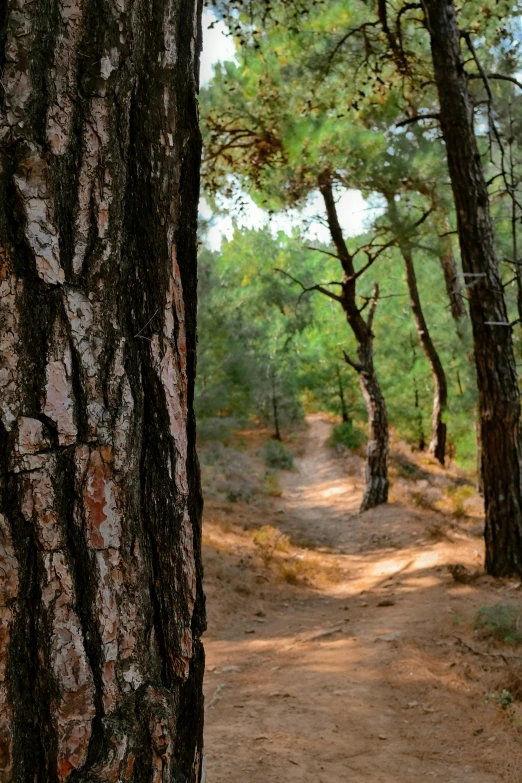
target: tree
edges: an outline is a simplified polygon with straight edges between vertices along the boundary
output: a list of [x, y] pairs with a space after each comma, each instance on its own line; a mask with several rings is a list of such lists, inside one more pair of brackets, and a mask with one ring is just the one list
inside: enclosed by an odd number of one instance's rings
[[443, 419], [447, 404], [448, 392], [446, 376], [443, 366], [430, 333], [422, 307], [417, 281], [413, 256], [412, 242], [407, 230], [402, 226], [395, 198], [395, 193], [386, 193], [388, 213], [393, 231], [397, 237], [398, 245], [404, 261], [411, 308], [414, 318], [420, 343], [430, 365], [433, 378], [434, 386], [431, 441], [429, 447], [430, 453], [444, 466], [445, 457], [447, 426]]
[[[359, 306], [356, 297], [356, 285], [364, 267], [356, 271], [353, 254], [349, 252], [339, 221], [333, 191], [331, 175], [320, 175], [319, 188], [324, 201], [329, 229], [342, 269], [343, 274], [340, 294], [335, 294], [320, 285], [316, 288], [340, 303], [356, 340], [357, 346], [357, 361], [344, 352], [345, 361], [358, 373], [360, 385], [366, 403], [368, 415], [368, 438], [366, 468], [366, 484], [361, 506], [361, 512], [387, 502], [389, 486], [388, 474], [389, 432], [387, 410], [375, 369], [373, 343], [374, 337], [373, 322], [378, 301], [379, 289], [376, 284], [372, 297], [367, 299], [365, 304]], [[382, 247], [374, 253], [368, 252], [368, 267], [372, 264], [377, 256], [382, 251]], [[366, 304], [369, 312], [366, 317], [362, 314]]]
[[[341, 280], [323, 285], [316, 280], [314, 284], [302, 285], [303, 291], [319, 291], [340, 305], [356, 342], [357, 358], [353, 359], [344, 351], [346, 362], [357, 372], [367, 406], [369, 429], [367, 457], [366, 488], [361, 508], [365, 510], [387, 501], [388, 493], [387, 465], [389, 441], [386, 407], [378, 382], [373, 360], [373, 320], [378, 297], [373, 295], [361, 297], [358, 291], [359, 279], [386, 248], [381, 242], [368, 240], [357, 252], [351, 253], [342, 232], [337, 212], [335, 186], [343, 181], [342, 174], [346, 158], [345, 149], [341, 144], [344, 128], [325, 114], [296, 121], [295, 115], [304, 97], [298, 92], [284, 91], [277, 57], [272, 57], [271, 70], [265, 61], [271, 54], [261, 57], [254, 51], [244, 49], [241, 69], [229, 63], [218, 69], [213, 85], [205, 93], [203, 124], [205, 136], [204, 174], [208, 189], [215, 190], [231, 187], [229, 174], [235, 175], [259, 201], [279, 209], [302, 203], [312, 194], [322, 197], [332, 242], [340, 268], [337, 273]], [[356, 255], [365, 251], [368, 261], [357, 268]], [[260, 94], [273, 96], [259, 108]], [[377, 145], [382, 141], [363, 131]], [[290, 107], [287, 99], [295, 101]]]
[[204, 606], [201, 584], [200, 531], [201, 498], [195, 446], [193, 391], [195, 368], [196, 233], [200, 149], [196, 99], [200, 34], [197, 2], [122, 3], [29, 2], [8, 0], [0, 17], [3, 46], [0, 229], [0, 572], [1, 576], [0, 695], [0, 778], [7, 783], [122, 780], [147, 783], [199, 782], [202, 762], [202, 697]]
[[[495, 249], [488, 193], [474, 130], [473, 107], [461, 51], [462, 36], [457, 23], [455, 7], [452, 1], [441, 3], [436, 0], [427, 0], [423, 3], [430, 37], [435, 78], [440, 102], [440, 122], [447, 149], [448, 165], [456, 208], [463, 269], [468, 286], [478, 384], [482, 450], [482, 462], [486, 515], [486, 569], [494, 576], [522, 574], [522, 515], [520, 405], [518, 384], [512, 339], [512, 329], [508, 317]], [[473, 58], [474, 50], [468, 35], [467, 40]]]

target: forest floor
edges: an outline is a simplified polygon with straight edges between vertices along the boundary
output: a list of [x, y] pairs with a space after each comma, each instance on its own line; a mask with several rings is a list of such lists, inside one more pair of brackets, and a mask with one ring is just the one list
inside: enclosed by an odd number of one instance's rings
[[[494, 580], [482, 574], [483, 553], [481, 503], [465, 476], [456, 469], [444, 470], [427, 457], [395, 444], [392, 459], [392, 485], [390, 505], [358, 514], [363, 488], [363, 457], [347, 452], [340, 454], [326, 444], [332, 425], [326, 417], [316, 414], [307, 418], [307, 428], [294, 441], [295, 469], [265, 476], [262, 489], [243, 500], [241, 491], [228, 491], [228, 499], [219, 497], [217, 476], [226, 474], [227, 453], [203, 462], [204, 482], [208, 484], [204, 521], [204, 550], [208, 621], [205, 643], [207, 657], [205, 759], [207, 783], [347, 783], [414, 783], [435, 778], [452, 783], [522, 782], [522, 668], [517, 647], [493, 640], [473, 630], [479, 607], [518, 601], [522, 585], [514, 580]], [[240, 436], [245, 463], [235, 465], [240, 481], [247, 482], [249, 471], [264, 473], [257, 455], [268, 434], [253, 430]]]

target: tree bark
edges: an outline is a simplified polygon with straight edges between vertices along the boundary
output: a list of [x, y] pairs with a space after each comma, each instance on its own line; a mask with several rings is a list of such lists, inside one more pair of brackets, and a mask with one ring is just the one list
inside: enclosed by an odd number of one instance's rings
[[[450, 237], [444, 237], [439, 254], [440, 265], [443, 272], [447, 294], [450, 306], [450, 311], [456, 325], [458, 334], [460, 332], [462, 324], [467, 314], [464, 302], [464, 298], [458, 275], [458, 269]], [[444, 221], [445, 228], [449, 231], [449, 223]]]
[[493, 231], [489, 208], [489, 199], [474, 131], [473, 110], [460, 48], [460, 35], [453, 1], [423, 0], [430, 37], [435, 76], [439, 96], [441, 126], [447, 149], [448, 164], [456, 208], [463, 269], [469, 288], [470, 313], [474, 338], [474, 350], [478, 384], [482, 450], [482, 463], [486, 516], [485, 538], [487, 572], [495, 576], [522, 575], [522, 506], [521, 473], [520, 402], [512, 339], [494, 245]]
[[280, 441], [282, 440], [279, 422], [279, 410], [277, 393], [275, 372], [272, 369], [271, 374], [272, 396], [272, 405], [274, 421], [274, 428], [275, 432], [274, 435], [276, 440]]
[[35, 0], [5, 0], [0, 21], [3, 46], [0, 146], [0, 776], [2, 783], [113, 782], [150, 783], [197, 783], [202, 769], [202, 697], [204, 606], [201, 585], [200, 531], [201, 501], [193, 409], [195, 364], [196, 236], [200, 146], [196, 101], [201, 12], [196, 0]]
[[348, 250], [338, 218], [331, 177], [326, 173], [319, 178], [319, 186], [325, 205], [330, 233], [343, 269], [342, 293], [338, 300], [342, 306], [357, 343], [357, 361], [353, 361], [345, 354], [346, 362], [358, 372], [360, 384], [368, 414], [368, 438], [366, 468], [366, 485], [361, 507], [361, 512], [387, 502], [389, 486], [387, 467], [389, 448], [389, 432], [386, 406], [375, 371], [373, 353], [373, 319], [378, 298], [378, 289], [375, 293], [369, 307], [369, 315], [365, 321], [356, 301], [356, 287], [357, 275], [354, 268], [353, 259]]
[[338, 365], [336, 365], [336, 371], [338, 382], [338, 386], [340, 403], [342, 419], [343, 423], [351, 423], [351, 421], [346, 404], [344, 392], [344, 387], [340, 370]]
[[430, 334], [421, 305], [414, 264], [411, 244], [401, 225], [396, 204], [393, 195], [386, 194], [388, 212], [393, 231], [397, 238], [400, 251], [404, 261], [411, 308], [413, 314], [420, 343], [430, 365], [434, 385], [431, 439], [429, 451], [443, 466], [445, 462], [445, 455], [447, 427], [442, 418], [447, 406], [447, 382], [443, 366]]

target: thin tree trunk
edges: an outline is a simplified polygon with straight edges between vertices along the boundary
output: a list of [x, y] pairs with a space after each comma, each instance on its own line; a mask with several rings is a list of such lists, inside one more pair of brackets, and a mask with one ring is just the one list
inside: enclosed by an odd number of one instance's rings
[[368, 436], [365, 491], [361, 506], [361, 512], [387, 502], [389, 486], [387, 467], [389, 448], [389, 432], [386, 407], [375, 371], [373, 353], [373, 319], [378, 298], [378, 288], [374, 293], [372, 301], [368, 309], [368, 318], [364, 319], [356, 301], [356, 283], [357, 277], [353, 264], [353, 260], [346, 245], [338, 218], [331, 178], [327, 173], [319, 178], [319, 186], [325, 205], [330, 233], [343, 269], [342, 293], [338, 300], [342, 306], [357, 343], [357, 361], [352, 360], [345, 352], [345, 358], [348, 364], [357, 371], [368, 414]]
[[443, 420], [443, 415], [447, 406], [447, 381], [441, 361], [430, 334], [421, 305], [412, 253], [411, 243], [405, 235], [401, 225], [395, 201], [393, 195], [387, 195], [388, 212], [394, 233], [397, 237], [399, 246], [405, 265], [407, 282], [410, 300], [410, 305], [414, 318], [420, 343], [430, 365], [434, 385], [431, 440], [429, 451], [443, 466], [445, 461], [445, 454], [447, 427]]
[[4, 45], [0, 187], [0, 776], [2, 783], [114, 782], [149, 783], [197, 783], [202, 767], [202, 696], [204, 607], [201, 586], [200, 529], [201, 499], [195, 444], [193, 388], [195, 370], [196, 234], [200, 148], [196, 99], [200, 25], [196, 0], [146, 2], [142, 0], [57, 0], [53, 3], [5, 0], [0, 25]]
[[[450, 306], [450, 311], [459, 333], [463, 321], [466, 317], [467, 313], [465, 305], [462, 287], [460, 283], [457, 263], [453, 251], [451, 239], [449, 236], [444, 238], [440, 249], [439, 256], [440, 265], [444, 275], [446, 289]], [[449, 225], [446, 220], [444, 224], [449, 231]]]
[[374, 368], [373, 359], [373, 335], [358, 346], [358, 366], [362, 368], [359, 373], [360, 384], [368, 413], [368, 435], [365, 490], [360, 510], [364, 511], [388, 502], [389, 482], [388, 475], [389, 431], [386, 406]]
[[469, 287], [470, 312], [474, 338], [474, 349], [478, 384], [482, 450], [482, 463], [486, 516], [486, 567], [489, 574], [500, 576], [522, 573], [522, 520], [520, 402], [512, 339], [494, 246], [493, 230], [489, 209], [489, 199], [474, 131], [473, 110], [460, 48], [461, 38], [452, 1], [424, 0], [440, 104], [441, 127], [446, 144], [449, 170], [456, 207], [463, 268]]
[[418, 424], [418, 448], [420, 452], [423, 452], [425, 448], [425, 439], [423, 427], [423, 422], [422, 413], [419, 402], [419, 396], [417, 382], [415, 375], [414, 378], [414, 404], [416, 412], [416, 416]]
[[281, 442], [281, 435], [279, 421], [278, 401], [277, 396], [275, 378], [275, 373], [273, 372], [271, 373], [272, 387], [272, 404], [274, 421], [275, 433], [275, 439]]
[[342, 380], [342, 376], [339, 368], [336, 364], [336, 372], [338, 381], [338, 385], [340, 402], [342, 418], [343, 423], [349, 423], [350, 421], [346, 404], [344, 392], [344, 388]]

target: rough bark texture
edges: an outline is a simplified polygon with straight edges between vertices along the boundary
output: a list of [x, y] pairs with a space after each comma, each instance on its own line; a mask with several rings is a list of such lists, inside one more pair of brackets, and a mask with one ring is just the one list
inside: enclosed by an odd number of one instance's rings
[[431, 438], [429, 451], [443, 466], [445, 461], [447, 427], [443, 419], [443, 415], [446, 409], [448, 396], [446, 376], [439, 356], [430, 334], [422, 308], [417, 284], [411, 243], [401, 224], [396, 204], [393, 195], [387, 196], [388, 212], [393, 230], [397, 238], [398, 244], [404, 261], [411, 308], [415, 322], [420, 344], [430, 365], [434, 385]]
[[376, 291], [368, 310], [369, 314], [365, 321], [356, 301], [356, 283], [358, 278], [339, 223], [330, 175], [326, 174], [320, 178], [319, 185], [325, 205], [330, 233], [343, 269], [342, 294], [337, 298], [342, 306], [357, 343], [357, 362], [345, 355], [346, 362], [357, 371], [368, 414], [368, 438], [366, 472], [366, 484], [361, 509], [363, 511], [387, 502], [389, 485], [387, 470], [389, 447], [389, 432], [386, 407], [374, 368], [372, 323], [378, 296]]
[[204, 625], [200, 556], [200, 494], [192, 401], [195, 366], [196, 231], [200, 145], [196, 102], [200, 10], [195, 0], [3, 0], [0, 21], [3, 51], [0, 138], [0, 776], [2, 783], [108, 782], [195, 783], [201, 778], [203, 653], [200, 638]]
[[473, 112], [460, 46], [460, 38], [453, 1], [449, 0], [425, 0], [424, 4], [430, 36], [435, 75], [439, 95], [441, 125], [447, 149], [448, 163], [456, 207], [463, 268], [469, 288], [470, 313], [474, 338], [474, 350], [478, 382], [482, 448], [482, 462], [486, 515], [486, 568], [489, 573], [496, 576], [522, 573], [522, 520], [520, 402], [512, 340], [495, 251], [488, 195], [474, 133]]

